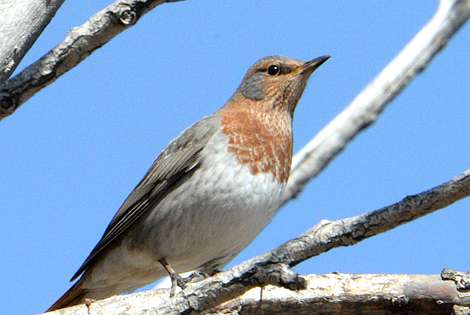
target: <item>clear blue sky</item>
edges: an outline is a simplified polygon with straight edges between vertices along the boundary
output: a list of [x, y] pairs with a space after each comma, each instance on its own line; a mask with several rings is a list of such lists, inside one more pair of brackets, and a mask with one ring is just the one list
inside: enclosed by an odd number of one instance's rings
[[[0, 265], [2, 312], [10, 315], [41, 312], [69, 287], [68, 280], [97, 241], [114, 212], [147, 169], [160, 150], [185, 127], [222, 106], [237, 86], [246, 69], [260, 57], [273, 54], [306, 59], [329, 53], [333, 57], [312, 78], [297, 111], [294, 124], [296, 151], [351, 101], [354, 97], [411, 38], [432, 15], [437, 1], [245, 1], [192, 0], [158, 7], [136, 25], [97, 51], [84, 62], [34, 97], [15, 114], [0, 123], [2, 159], [0, 209], [4, 218], [0, 234], [2, 246]], [[468, 24], [432, 63], [390, 106], [376, 124], [358, 137], [297, 199], [285, 207], [254, 243], [235, 259], [235, 263], [264, 252], [301, 233], [321, 220], [348, 217], [376, 209], [446, 181], [470, 166], [470, 107], [468, 103], [468, 89], [470, 62], [470, 29]], [[296, 270], [302, 273], [410, 273], [437, 274], [445, 267], [469, 270], [468, 230], [470, 199], [352, 247], [336, 249], [302, 264]], [[63, 39], [70, 28], [81, 24], [92, 14], [108, 4], [108, 0], [94, 1], [67, 1], [27, 56], [20, 68], [35, 60]]]

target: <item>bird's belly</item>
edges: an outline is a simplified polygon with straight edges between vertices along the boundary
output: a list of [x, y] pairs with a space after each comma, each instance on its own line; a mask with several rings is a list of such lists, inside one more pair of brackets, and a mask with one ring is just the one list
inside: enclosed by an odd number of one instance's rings
[[158, 206], [146, 219], [150, 221], [146, 226], [150, 229], [141, 230], [142, 234], [139, 238], [147, 248], [151, 252], [158, 258], [165, 258], [178, 271], [186, 271], [194, 269], [212, 261], [217, 265], [219, 260], [223, 263], [232, 258], [253, 240], [256, 236], [270, 220], [276, 208], [283, 190], [283, 186], [273, 181], [272, 175], [262, 174], [252, 175], [248, 168], [237, 166], [226, 165], [225, 169], [215, 170], [209, 166], [198, 170], [188, 181], [179, 187], [161, 202]]
[[207, 145], [203, 163], [192, 175], [162, 199], [154, 209], [141, 219], [145, 221], [135, 225], [127, 232], [134, 235], [122, 239], [121, 246], [117, 246], [107, 254], [97, 267], [88, 285], [92, 287], [104, 286], [112, 280], [119, 283], [121, 291], [131, 290], [164, 276], [165, 272], [157, 261], [164, 257], [177, 272], [184, 272], [201, 268], [222, 266], [246, 247], [269, 222], [277, 209], [285, 186], [274, 180], [272, 174], [260, 173], [253, 175], [248, 167], [239, 163], [234, 156], [225, 151], [226, 147], [220, 140], [219, 144]]
[[271, 173], [260, 173], [253, 175], [248, 167], [239, 163], [234, 156], [223, 150], [227, 147], [222, 144], [220, 148], [215, 145], [209, 147], [209, 151], [200, 168], [187, 180], [163, 199], [153, 211], [146, 218], [148, 224], [143, 225], [146, 229], [139, 229], [138, 246], [145, 246], [144, 250], [153, 254], [153, 258], [165, 258], [179, 272], [196, 269], [207, 263], [214, 262], [214, 264], [225, 263], [237, 254], [252, 241], [271, 219], [278, 205], [284, 186], [275, 180]]

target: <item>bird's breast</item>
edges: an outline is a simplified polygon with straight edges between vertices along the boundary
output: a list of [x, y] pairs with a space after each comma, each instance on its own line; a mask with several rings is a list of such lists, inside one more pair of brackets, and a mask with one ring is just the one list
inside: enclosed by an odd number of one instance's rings
[[222, 119], [221, 121], [222, 131], [228, 139], [228, 151], [233, 154], [240, 163], [247, 166], [253, 175], [260, 174], [272, 174], [275, 180], [281, 183], [286, 183], [290, 173], [292, 154], [292, 145], [291, 118], [287, 113], [274, 111], [268, 112], [260, 112], [246, 109], [244, 110], [230, 110], [221, 112]]
[[[133, 274], [141, 270], [155, 270], [159, 265], [154, 263], [164, 256], [178, 272], [182, 272], [197, 269], [210, 264], [223, 265], [237, 254], [254, 239], [272, 218], [278, 206], [284, 191], [285, 183], [278, 181], [272, 172], [253, 172], [252, 165], [240, 162], [239, 158], [230, 148], [230, 138], [220, 129], [211, 138], [201, 153], [201, 161], [196, 171], [167, 195], [144, 219], [144, 223], [132, 231], [134, 235], [133, 240], [124, 246], [109, 259], [115, 262], [119, 261], [119, 269], [132, 269]], [[130, 256], [127, 252], [136, 252], [143, 253], [139, 260], [125, 258]]]

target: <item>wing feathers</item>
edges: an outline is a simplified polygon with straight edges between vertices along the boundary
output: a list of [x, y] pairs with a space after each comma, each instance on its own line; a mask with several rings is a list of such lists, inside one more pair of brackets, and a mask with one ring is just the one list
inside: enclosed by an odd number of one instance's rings
[[200, 153], [218, 129], [220, 125], [220, 119], [216, 116], [210, 116], [205, 118], [186, 130], [165, 149], [154, 162], [148, 172], [141, 181], [126, 199], [106, 229], [102, 237], [81, 266], [71, 279], [71, 282], [83, 273], [103, 250], [109, 247], [111, 243], [119, 237], [143, 215], [154, 208], [177, 184], [178, 186], [180, 180], [187, 179], [189, 174], [196, 170], [201, 161]]

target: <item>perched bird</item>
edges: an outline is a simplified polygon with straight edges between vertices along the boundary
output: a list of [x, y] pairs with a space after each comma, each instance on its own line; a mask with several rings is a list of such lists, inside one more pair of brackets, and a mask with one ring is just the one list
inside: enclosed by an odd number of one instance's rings
[[196, 270], [211, 275], [231, 260], [255, 238], [271, 219], [279, 205], [290, 172], [292, 153], [292, 122], [294, 111], [310, 75], [330, 57], [324, 56], [306, 62], [276, 56], [261, 59], [249, 69], [235, 93], [223, 107], [210, 116], [204, 118], [187, 129], [170, 144], [157, 158], [144, 177], [127, 198], [113, 218], [99, 241], [71, 280], [80, 279], [50, 307], [49, 311], [134, 290], [169, 274], [174, 288], [178, 285], [184, 288], [184, 282], [178, 273]]

